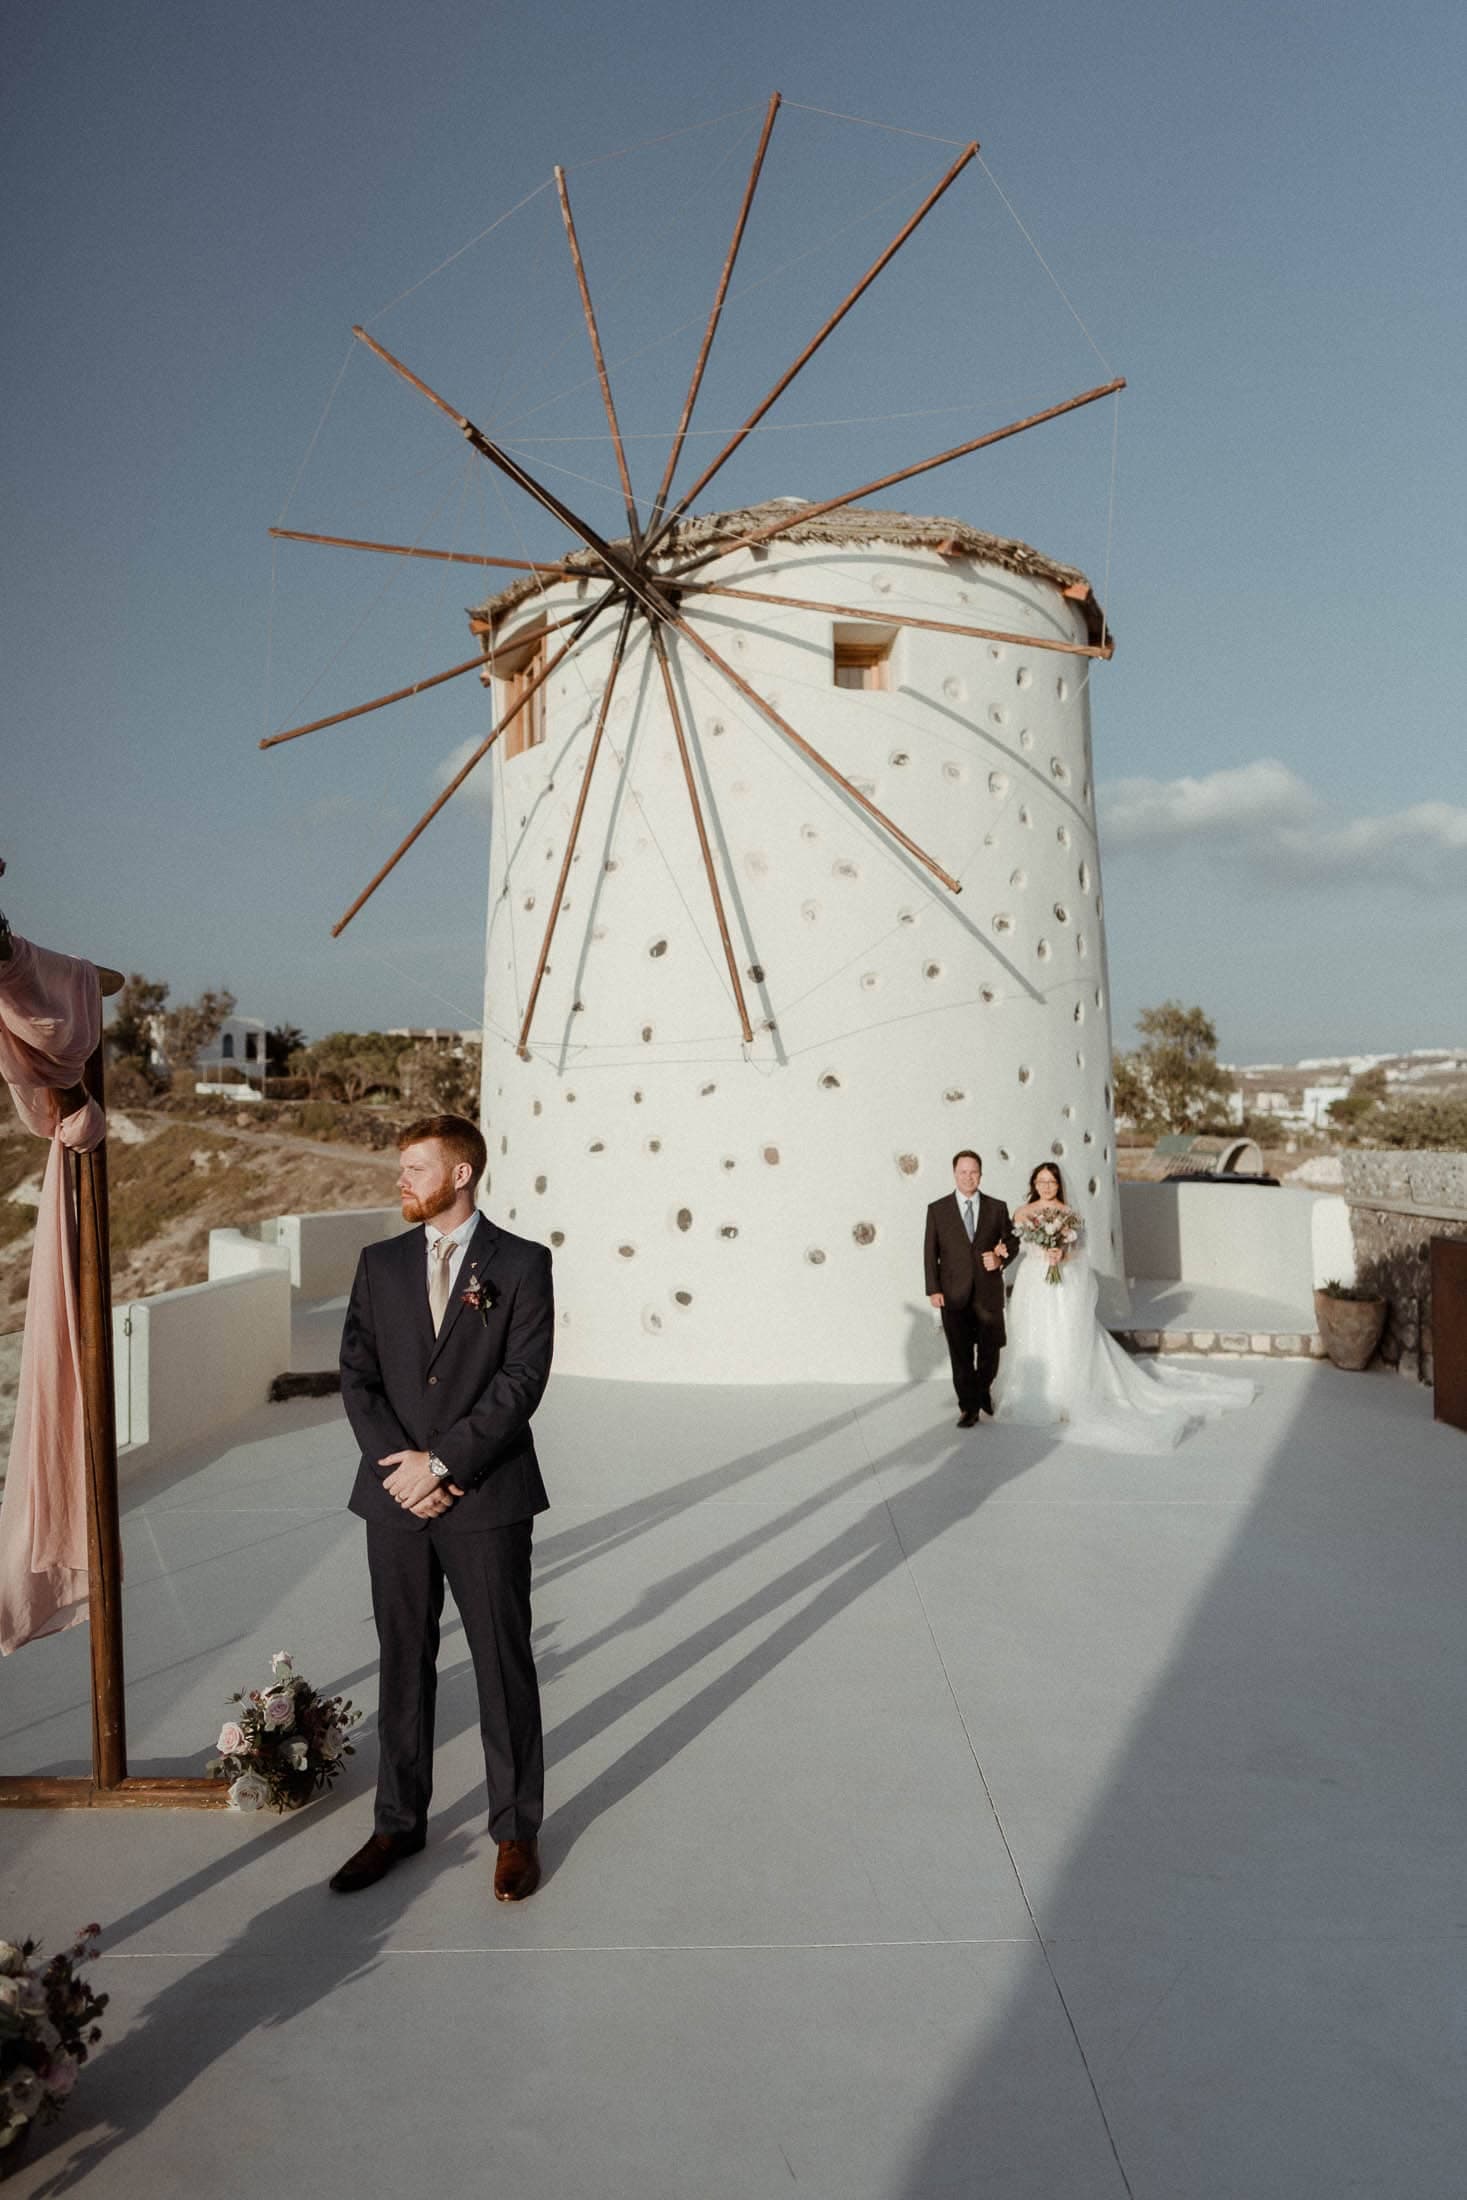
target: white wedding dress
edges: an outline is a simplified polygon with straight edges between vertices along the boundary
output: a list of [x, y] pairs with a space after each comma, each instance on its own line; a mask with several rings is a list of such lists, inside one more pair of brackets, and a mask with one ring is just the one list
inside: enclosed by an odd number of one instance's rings
[[1197, 1424], [1253, 1403], [1258, 1388], [1250, 1379], [1179, 1368], [1166, 1361], [1134, 1359], [1108, 1335], [1097, 1315], [1097, 1280], [1082, 1246], [1062, 1264], [1060, 1285], [1047, 1284], [1044, 1248], [1023, 1244], [1007, 1317], [1007, 1340], [994, 1386], [995, 1418], [999, 1423], [1050, 1428], [1060, 1437], [1098, 1448], [1136, 1453], [1172, 1450]]

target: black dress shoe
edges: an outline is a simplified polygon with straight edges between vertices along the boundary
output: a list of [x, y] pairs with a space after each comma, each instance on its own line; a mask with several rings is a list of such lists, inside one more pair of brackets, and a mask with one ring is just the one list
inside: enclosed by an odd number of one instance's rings
[[425, 1834], [420, 1832], [413, 1834], [372, 1834], [333, 1876], [328, 1883], [331, 1891], [342, 1892], [358, 1891], [378, 1882], [404, 1857], [419, 1853], [425, 1845]]
[[976, 1410], [962, 1412], [956, 1424], [960, 1429], [968, 1429], [978, 1424], [979, 1414]]

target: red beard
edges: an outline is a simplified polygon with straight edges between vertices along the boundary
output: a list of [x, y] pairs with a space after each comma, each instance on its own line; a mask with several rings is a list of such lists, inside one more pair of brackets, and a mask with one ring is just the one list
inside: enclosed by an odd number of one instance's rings
[[404, 1194], [401, 1199], [401, 1211], [405, 1220], [411, 1224], [425, 1223], [451, 1207], [457, 1195], [451, 1172], [446, 1172], [438, 1187], [420, 1197]]

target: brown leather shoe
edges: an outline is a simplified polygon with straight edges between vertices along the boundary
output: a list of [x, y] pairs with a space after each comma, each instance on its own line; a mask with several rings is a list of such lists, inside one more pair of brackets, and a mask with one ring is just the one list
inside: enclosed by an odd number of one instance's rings
[[499, 1842], [493, 1886], [496, 1900], [507, 1902], [522, 1901], [534, 1893], [540, 1881], [540, 1867], [536, 1839]]
[[332, 1892], [355, 1892], [374, 1884], [385, 1876], [401, 1858], [421, 1852], [425, 1844], [425, 1834], [372, 1834], [333, 1876], [328, 1883]]

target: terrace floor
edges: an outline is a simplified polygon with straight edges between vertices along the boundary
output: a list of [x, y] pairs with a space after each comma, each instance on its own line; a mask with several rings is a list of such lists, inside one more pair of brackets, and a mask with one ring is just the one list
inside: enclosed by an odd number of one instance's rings
[[[712, 1390], [555, 1381], [536, 1427], [555, 1506], [538, 1526], [536, 1614], [550, 1762], [545, 1886], [523, 1909], [492, 1902], [470, 1679], [456, 1625], [446, 1627], [430, 1847], [365, 1895], [331, 1897], [324, 1880], [370, 1828], [371, 1732], [334, 1795], [290, 1819], [104, 1810], [0, 1817], [0, 1932], [60, 1943], [90, 1917], [103, 1923], [106, 2037], [61, 2122], [15, 2176], [14, 2195], [193, 2196], [512, 2193], [516, 2200], [922, 2200], [982, 2194], [984, 2200], [1440, 2200], [1463, 2189], [1462, 1983], [1467, 1952], [1467, 1599], [1461, 1594], [1467, 1440], [1432, 1421], [1427, 1393], [1391, 1376], [1264, 1360], [1259, 1402], [1162, 1459], [1098, 1456], [1030, 1431], [958, 1431], [945, 1388]], [[342, 1508], [352, 1457], [333, 1399], [261, 1409], [216, 1455], [184, 1456], [127, 1490], [131, 1770], [200, 1770], [234, 1689], [261, 1683], [282, 1646], [317, 1684], [373, 1705], [374, 1648], [360, 1527]], [[85, 1629], [25, 1649], [3, 1667], [0, 1761], [8, 1772], [84, 1770], [88, 1727]]]

